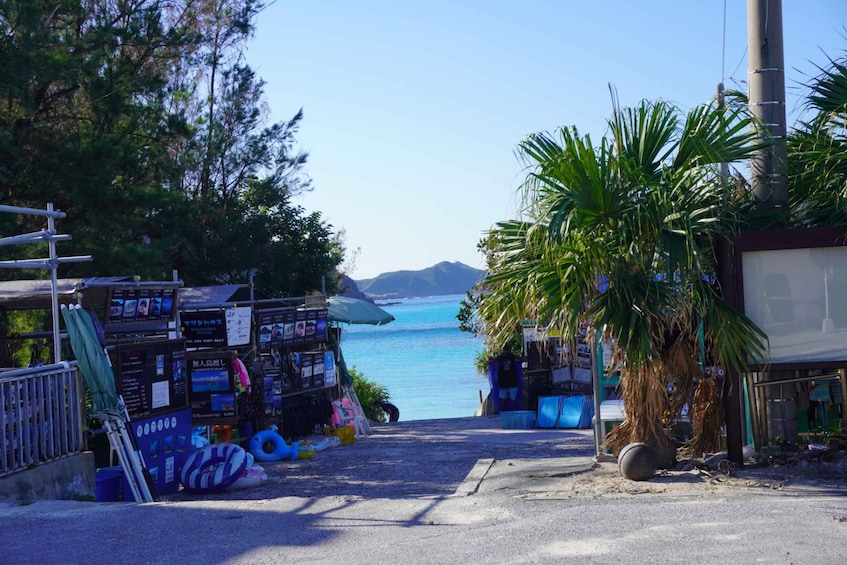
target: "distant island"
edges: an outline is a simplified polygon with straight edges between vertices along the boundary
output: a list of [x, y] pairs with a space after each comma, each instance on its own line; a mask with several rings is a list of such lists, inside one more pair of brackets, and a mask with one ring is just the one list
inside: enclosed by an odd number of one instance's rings
[[384, 273], [370, 279], [355, 280], [347, 279], [342, 281], [342, 285], [353, 283], [343, 294], [356, 297], [360, 293], [374, 299], [408, 298], [462, 294], [471, 289], [485, 275], [484, 271], [470, 267], [460, 262], [448, 262], [444, 261], [425, 269], [414, 271], [399, 271]]

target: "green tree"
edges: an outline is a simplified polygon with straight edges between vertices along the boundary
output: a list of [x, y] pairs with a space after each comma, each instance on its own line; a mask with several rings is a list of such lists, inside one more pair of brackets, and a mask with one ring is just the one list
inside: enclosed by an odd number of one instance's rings
[[382, 408], [381, 404], [390, 402], [390, 395], [388, 389], [383, 385], [369, 379], [360, 371], [354, 366], [348, 371], [353, 381], [353, 387], [365, 415], [369, 420], [377, 422], [387, 422], [388, 416]]
[[841, 56], [819, 71], [821, 72], [808, 83], [809, 94], [806, 99], [806, 109], [812, 114], [809, 119], [798, 124], [788, 137], [788, 177], [792, 208], [799, 224], [803, 226], [847, 226], [847, 57]]
[[[621, 390], [628, 418], [606, 438], [615, 450], [633, 441], [645, 441], [667, 455], [670, 423], [688, 400], [696, 434], [692, 444], [695, 450], [713, 448], [721, 418], [715, 394], [694, 395], [696, 378], [700, 390], [716, 393], [715, 381], [699, 369], [698, 324], [704, 322], [706, 355], [718, 365], [746, 370], [746, 352], [762, 352], [767, 337], [748, 319], [724, 300], [715, 282], [717, 240], [742, 226], [738, 212], [744, 203], [733, 180], [721, 178], [717, 165], [746, 159], [755, 148], [750, 119], [743, 110], [704, 105], [683, 115], [666, 101], [645, 101], [632, 108], [616, 107], [608, 123], [609, 133], [596, 145], [573, 127], [531, 135], [519, 144], [519, 153], [529, 166], [524, 187], [526, 206], [525, 219], [500, 222], [490, 233], [488, 243], [493, 253], [478, 310], [488, 334], [501, 343], [510, 338], [525, 319], [536, 320], [574, 341], [581, 323], [614, 340], [614, 359], [621, 364]], [[669, 402], [669, 388], [678, 391]], [[672, 455], [663, 458], [668, 465]]]
[[[176, 211], [184, 200], [160, 192], [175, 172], [166, 148], [172, 139], [185, 131], [164, 107], [165, 62], [177, 56], [187, 40], [177, 27], [164, 28], [161, 21], [161, 2], [61, 2], [6, 0], [0, 2], [0, 28], [2, 32], [0, 66], [4, 71], [0, 81], [5, 103], [0, 108], [0, 190], [6, 203], [42, 209], [47, 201], [69, 214], [59, 227], [76, 238], [62, 246], [63, 254], [94, 254], [95, 264], [77, 264], [62, 269], [64, 273], [90, 274], [106, 265], [113, 270], [137, 264], [142, 274], [165, 271], [167, 265], [154, 245], [142, 245], [144, 234], [168, 228], [161, 221], [162, 211]], [[27, 218], [15, 218], [17, 232], [44, 226], [27, 225]], [[43, 256], [43, 251], [33, 247], [26, 252]]]
[[[318, 212], [308, 213], [292, 201], [311, 186], [305, 171], [306, 154], [296, 150], [295, 137], [303, 112], [284, 122], [268, 124], [264, 107], [264, 83], [243, 61], [243, 53], [263, 4], [254, 0], [79, 0], [55, 3], [45, 0], [0, 0], [0, 94], [0, 198], [4, 203], [41, 209], [49, 201], [69, 215], [57, 227], [75, 238], [61, 246], [62, 255], [93, 255], [94, 262], [62, 265], [60, 276], [139, 274], [145, 279], [170, 279], [175, 268], [188, 286], [246, 281], [251, 268], [259, 268], [258, 285], [272, 295], [298, 295], [325, 285], [332, 292], [345, 248]], [[23, 233], [44, 228], [37, 220], [8, 215], [0, 219], [0, 226], [8, 233]], [[2, 248], [3, 258], [44, 255], [45, 249], [29, 245], [26, 250]], [[15, 273], [9, 276], [33, 277], [42, 273]]]

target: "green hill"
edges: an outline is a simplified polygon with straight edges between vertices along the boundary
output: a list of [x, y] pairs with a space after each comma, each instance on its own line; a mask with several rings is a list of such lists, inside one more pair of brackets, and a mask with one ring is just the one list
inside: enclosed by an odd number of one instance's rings
[[360, 290], [369, 296], [381, 298], [404, 298], [463, 294], [484, 276], [484, 271], [470, 267], [459, 262], [441, 262], [429, 268], [416, 271], [399, 271], [380, 274], [376, 277], [371, 279], [357, 280], [356, 284]]

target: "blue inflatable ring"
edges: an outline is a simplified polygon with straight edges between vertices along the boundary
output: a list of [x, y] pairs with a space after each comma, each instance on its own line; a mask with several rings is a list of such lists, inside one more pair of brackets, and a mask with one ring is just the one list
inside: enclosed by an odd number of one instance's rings
[[[298, 446], [297, 442], [293, 442], [291, 446], [288, 446], [283, 438], [276, 432], [272, 430], [264, 430], [255, 434], [251, 439], [249, 444], [250, 452], [254, 455], [255, 459], [264, 462], [269, 462], [278, 461], [288, 457], [295, 461], [298, 457]], [[265, 450], [265, 445], [270, 443], [270, 450]]]
[[182, 484], [187, 490], [195, 492], [214, 492], [226, 489], [242, 476], [247, 466], [248, 459], [246, 451], [238, 445], [227, 443], [211, 445], [190, 454], [183, 465], [180, 476]]

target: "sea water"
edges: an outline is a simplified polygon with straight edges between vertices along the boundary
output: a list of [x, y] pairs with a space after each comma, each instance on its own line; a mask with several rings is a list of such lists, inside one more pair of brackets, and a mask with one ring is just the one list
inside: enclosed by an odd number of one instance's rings
[[341, 343], [342, 354], [348, 367], [354, 367], [368, 379], [386, 387], [390, 395], [390, 402], [399, 408], [401, 421], [435, 419], [473, 416], [480, 405], [479, 394], [487, 395], [489, 388], [487, 377], [477, 372], [474, 366], [475, 359], [483, 347], [483, 340], [460, 330], [457, 316], [463, 295], [451, 295], [427, 298], [404, 299], [395, 303], [379, 304], [383, 308], [394, 316], [396, 320], [381, 326], [342, 324]]

